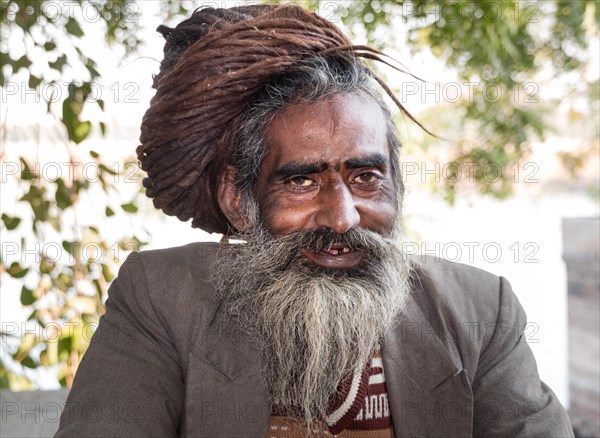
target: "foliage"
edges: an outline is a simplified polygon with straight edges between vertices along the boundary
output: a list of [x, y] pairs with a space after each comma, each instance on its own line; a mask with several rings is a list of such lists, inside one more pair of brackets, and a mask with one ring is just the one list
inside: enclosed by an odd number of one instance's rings
[[[3, 366], [0, 375], [0, 386], [19, 390], [31, 386], [26, 369], [45, 368], [55, 371], [62, 386], [70, 386], [79, 362], [103, 311], [108, 284], [113, 280], [120, 253], [137, 249], [144, 243], [137, 235], [130, 236], [113, 243], [105, 234], [111, 222], [102, 216], [117, 218], [120, 209], [123, 215], [137, 213], [136, 199], [115, 205], [117, 198], [115, 182], [125, 177], [126, 166], [108, 166], [98, 151], [81, 149], [81, 145], [96, 128], [104, 135], [107, 129], [104, 123], [84, 120], [84, 107], [94, 104], [104, 111], [104, 101], [89, 99], [93, 82], [100, 77], [97, 62], [79, 47], [89, 24], [82, 24], [83, 7], [91, 8], [104, 32], [106, 42], [124, 47], [125, 54], [134, 51], [139, 42], [136, 13], [125, 0], [106, 2], [74, 2], [6, 1], [1, 2], [2, 36], [3, 44], [0, 50], [0, 84], [6, 91], [12, 77], [24, 70], [31, 90], [42, 84], [57, 85], [68, 76], [74, 77], [63, 100], [49, 98], [48, 110], [63, 128], [63, 142], [68, 157], [69, 177], [50, 178], [41, 172], [37, 157], [26, 154], [18, 156], [18, 163], [6, 161], [6, 152], [2, 150], [3, 170], [3, 183], [8, 182], [13, 172], [18, 192], [10, 213], [2, 213], [2, 250], [0, 270], [5, 285], [21, 284], [21, 303], [29, 312], [27, 328], [4, 320], [2, 327]], [[17, 37], [23, 40], [22, 57], [13, 57], [6, 41]], [[98, 209], [97, 223], [81, 220], [82, 210], [89, 207], [82, 200]], [[93, 184], [82, 172], [81, 161], [97, 169]], [[2, 144], [6, 142], [7, 131], [3, 125]], [[37, 152], [45, 146], [38, 141]], [[7, 208], [7, 199], [3, 199], [3, 210]], [[56, 8], [71, 6], [70, 11]]]

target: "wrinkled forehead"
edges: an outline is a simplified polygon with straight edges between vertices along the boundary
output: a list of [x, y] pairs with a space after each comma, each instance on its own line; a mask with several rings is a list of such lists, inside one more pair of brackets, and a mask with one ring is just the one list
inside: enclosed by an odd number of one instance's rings
[[322, 101], [307, 103], [291, 104], [284, 109], [270, 122], [265, 131], [265, 139], [267, 147], [267, 155], [265, 159], [271, 161], [307, 161], [334, 162], [361, 156], [378, 154], [389, 158], [389, 148], [387, 142], [387, 128], [385, 116], [380, 106], [373, 98], [352, 93], [337, 95]]

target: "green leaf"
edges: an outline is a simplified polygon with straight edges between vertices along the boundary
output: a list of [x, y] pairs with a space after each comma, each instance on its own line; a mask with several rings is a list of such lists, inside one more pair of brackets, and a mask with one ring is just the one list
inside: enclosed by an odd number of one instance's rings
[[58, 232], [60, 232], [62, 228], [61, 221], [59, 216], [51, 216], [46, 219], [51, 226]]
[[0, 67], [7, 65], [12, 65], [14, 62], [10, 57], [7, 52], [0, 50]]
[[52, 41], [51, 41], [44, 43], [44, 50], [48, 52], [53, 50], [56, 48], [56, 44]]
[[99, 279], [95, 279], [92, 281], [96, 289], [96, 291], [99, 297], [102, 297], [103, 295], [103, 291], [101, 286], [98, 280]]
[[20, 175], [21, 180], [32, 180], [38, 178], [38, 176], [36, 172], [31, 170], [31, 169], [27, 162], [21, 157], [20, 159], [21, 165], [21, 177]]
[[5, 389], [11, 389], [10, 384], [8, 377], [8, 373], [3, 367], [0, 371], [0, 389], [4, 390]]
[[29, 77], [28, 83], [28, 87], [31, 89], [35, 89], [39, 86], [42, 81], [42, 79], [35, 76], [31, 74]]
[[92, 157], [95, 158], [97, 158], [101, 155], [98, 152], [91, 150], [89, 152]]
[[48, 64], [51, 68], [56, 70], [60, 72], [62, 72], [67, 60], [67, 58], [65, 54], [64, 54], [60, 56], [53, 62], [49, 62]]
[[36, 300], [36, 298], [33, 293], [33, 291], [29, 289], [24, 286], [22, 286], [21, 293], [21, 297], [20, 299], [22, 304], [26, 306], [33, 304]]
[[14, 62], [13, 67], [15, 74], [19, 69], [23, 68], [27, 68], [26, 69], [30, 67], [32, 63], [26, 55], [24, 55], [16, 61]]
[[72, 286], [72, 278], [63, 272], [61, 272], [52, 281], [53, 285], [54, 285], [60, 290], [66, 292], [68, 288]]
[[62, 245], [65, 250], [71, 255], [74, 255], [75, 250], [78, 245], [78, 242], [68, 241], [62, 241]]
[[78, 144], [87, 138], [91, 130], [91, 121], [78, 122], [80, 123], [75, 124], [73, 131], [73, 136], [71, 139], [74, 143]]
[[54, 86], [56, 83], [57, 82], [53, 81], [49, 83], [53, 85], [53, 86], [51, 94], [47, 101], [46, 108], [47, 113], [51, 113], [52, 103], [54, 102], [56, 94], [56, 88], [54, 88]]
[[86, 178], [83, 182], [80, 180], [76, 180], [74, 181], [74, 185], [76, 193], [80, 193], [81, 190], [87, 190], [90, 186], [90, 181], [87, 179]]
[[138, 207], [135, 204], [131, 203], [127, 203], [125, 204], [121, 204], [121, 207], [125, 212], [130, 213], [135, 213], [138, 211]]
[[115, 213], [111, 208], [107, 206], [105, 209], [105, 215], [108, 217], [114, 216], [115, 214]]
[[12, 230], [18, 227], [18, 226], [21, 221], [22, 220], [18, 217], [13, 217], [6, 215], [8, 214], [3, 213], [1, 217], [2, 220], [7, 230]]
[[79, 24], [75, 19], [71, 17], [68, 21], [65, 27], [68, 33], [76, 37], [81, 37], [85, 34], [84, 33]]
[[61, 335], [57, 345], [58, 351], [59, 361], [63, 362], [66, 361], [67, 357], [71, 352], [73, 350], [72, 346], [73, 342], [72, 336]]
[[29, 202], [32, 206], [32, 208], [43, 200], [43, 196], [45, 192], [45, 188], [43, 187], [41, 188], [34, 185], [31, 185], [28, 192], [19, 199], [19, 201], [24, 201]]
[[15, 261], [10, 266], [7, 270], [7, 272], [11, 277], [16, 278], [20, 278], [24, 277], [27, 273], [29, 269], [27, 268], [22, 267], [19, 263]]
[[43, 274], [50, 274], [54, 268], [55, 264], [50, 262], [45, 258], [42, 258], [39, 265], [40, 273]]
[[114, 278], [115, 277], [109, 266], [106, 264], [102, 264], [102, 273], [107, 282], [111, 282]]
[[101, 76], [97, 69], [94, 67], [96, 66], [93, 60], [89, 59], [88, 59], [85, 65], [92, 79], [93, 79], [97, 78]]
[[87, 121], [83, 122], [79, 120], [79, 116], [83, 108], [83, 105], [88, 91], [86, 86], [79, 87], [74, 84], [69, 84], [69, 97], [63, 101], [63, 114], [61, 120], [66, 127], [68, 132], [69, 139], [75, 143], [78, 144], [85, 139], [89, 135], [91, 128], [91, 122]]
[[71, 194], [71, 188], [67, 187], [62, 178], [58, 178], [56, 182], [57, 186], [55, 197], [57, 206], [62, 210], [67, 208], [72, 205]]
[[127, 251], [138, 251], [140, 250], [142, 246], [146, 245], [148, 243], [142, 241], [136, 236], [132, 236], [128, 239], [124, 239], [120, 241], [119, 242], [119, 248], [124, 250]]
[[21, 362], [22, 365], [28, 368], [34, 369], [38, 367], [38, 366], [29, 355], [25, 357]]
[[99, 169], [112, 175], [116, 175], [119, 174], [115, 170], [108, 167], [104, 164], [100, 163], [99, 165]]

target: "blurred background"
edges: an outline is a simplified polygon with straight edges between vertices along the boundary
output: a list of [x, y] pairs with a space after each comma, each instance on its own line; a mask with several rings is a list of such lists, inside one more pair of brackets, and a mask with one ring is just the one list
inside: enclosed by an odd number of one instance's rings
[[[403, 144], [402, 169], [407, 192], [404, 200], [405, 252], [427, 254], [477, 266], [509, 279], [529, 318], [525, 336], [537, 359], [539, 373], [569, 410], [577, 436], [600, 437], [599, 390], [600, 286], [599, 282], [600, 4], [593, 1], [508, 1], [466, 2], [438, 0], [297, 1], [344, 28], [355, 44], [368, 44], [385, 51], [394, 67], [375, 65], [406, 108], [442, 139], [433, 138], [399, 115], [397, 122]], [[58, 425], [61, 405], [104, 308], [108, 288], [129, 252], [219, 239], [156, 211], [141, 189], [142, 174], [135, 156], [141, 119], [152, 96], [152, 74], [158, 72], [164, 40], [155, 30], [159, 24], [175, 25], [199, 6], [228, 7], [249, 3], [240, 1], [1, 1], [0, 62], [1, 217], [0, 380], [2, 399], [2, 436], [51, 435]]]

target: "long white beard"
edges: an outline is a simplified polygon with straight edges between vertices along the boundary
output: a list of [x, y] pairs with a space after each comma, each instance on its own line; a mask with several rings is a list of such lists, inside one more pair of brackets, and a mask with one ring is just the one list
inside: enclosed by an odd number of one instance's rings
[[[246, 244], [224, 244], [219, 252], [214, 277], [214, 284], [229, 313], [258, 340], [263, 354], [265, 383], [269, 389], [272, 402], [283, 415], [298, 418], [311, 432], [319, 420], [324, 420], [341, 383], [355, 371], [364, 368], [384, 335], [402, 309], [409, 292], [410, 267], [397, 245], [376, 233], [364, 230], [353, 230], [343, 235], [316, 232], [298, 233], [275, 239], [260, 226], [242, 236]], [[366, 252], [360, 267], [348, 270], [325, 269], [312, 264], [298, 254], [300, 248], [326, 245], [331, 241], [341, 241]]]

